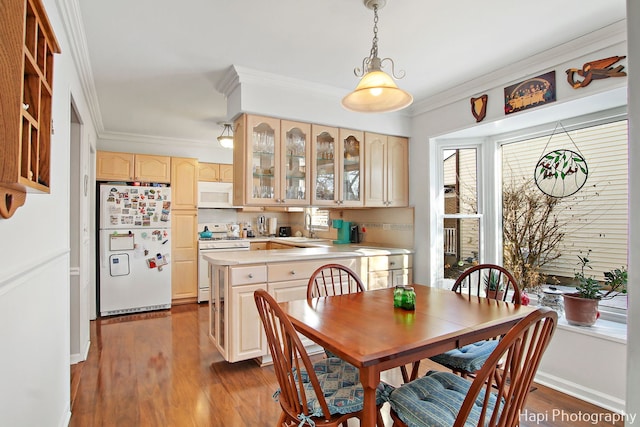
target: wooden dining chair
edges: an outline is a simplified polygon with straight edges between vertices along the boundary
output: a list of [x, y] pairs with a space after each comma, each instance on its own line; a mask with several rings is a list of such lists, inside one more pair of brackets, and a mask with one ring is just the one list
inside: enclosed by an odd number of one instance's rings
[[[348, 418], [357, 418], [362, 421], [364, 392], [359, 377], [359, 370], [352, 365], [338, 358], [328, 358], [312, 363], [302, 343], [291, 322], [274, 298], [264, 290], [256, 290], [254, 297], [266, 335], [268, 346], [272, 356], [274, 369], [280, 388], [276, 393], [282, 412], [277, 425], [283, 427], [320, 425], [330, 427], [335, 427], [342, 424], [346, 427]], [[380, 412], [380, 408], [392, 387], [382, 383], [377, 394], [378, 416], [377, 423], [380, 427], [384, 426]]]
[[[353, 293], [366, 291], [360, 277], [354, 271], [347, 267], [339, 264], [330, 263], [321, 266], [314, 271], [310, 277], [307, 287], [307, 299]], [[338, 357], [331, 352], [325, 349], [325, 353], [327, 357]]]
[[[425, 376], [403, 385], [391, 392], [389, 399], [394, 427], [433, 427], [493, 426], [514, 427], [519, 425], [519, 417], [524, 406], [533, 380], [543, 355], [553, 335], [557, 322], [557, 312], [547, 308], [539, 308], [517, 323], [501, 340], [472, 381], [450, 372], [431, 371]], [[502, 368], [497, 367], [501, 360], [505, 361]], [[496, 376], [497, 369], [502, 372]]]
[[[454, 284], [452, 291], [472, 297], [485, 297], [505, 301], [509, 300], [516, 304], [520, 304], [521, 300], [520, 290], [514, 277], [508, 270], [501, 266], [493, 264], [479, 264], [464, 271]], [[431, 360], [448, 368], [466, 378], [473, 374], [481, 368], [491, 353], [498, 345], [498, 339], [492, 339], [477, 342], [431, 357]], [[495, 289], [486, 289], [490, 286]]]
[[319, 297], [347, 294], [366, 291], [360, 277], [351, 269], [343, 265], [330, 263], [332, 264], [326, 264], [316, 269], [312, 274], [308, 282], [307, 291], [307, 299]]

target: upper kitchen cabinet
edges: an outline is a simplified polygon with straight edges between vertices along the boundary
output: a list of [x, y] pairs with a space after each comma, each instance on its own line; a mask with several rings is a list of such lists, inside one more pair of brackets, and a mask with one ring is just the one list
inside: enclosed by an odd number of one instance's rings
[[98, 151], [96, 161], [96, 179], [99, 181], [134, 181], [164, 183], [171, 183], [171, 158], [167, 156], [148, 155], [127, 153]]
[[279, 192], [281, 201], [289, 206], [294, 205], [308, 205], [310, 202], [310, 194], [309, 190], [310, 182], [310, 175], [307, 161], [310, 157], [310, 142], [311, 126], [310, 124], [281, 120], [281, 142], [279, 175], [280, 179]]
[[369, 133], [365, 133], [365, 140], [366, 170], [365, 175], [366, 179], [365, 186], [365, 207], [407, 207], [409, 202], [408, 179], [408, 139], [399, 137]]
[[171, 183], [171, 157], [167, 156], [146, 155], [136, 154], [135, 157], [135, 165], [134, 172], [136, 181], [164, 183]]
[[0, 67], [0, 111], [2, 111], [2, 124], [0, 128], [0, 159], [0, 217], [10, 218], [17, 208], [25, 203], [26, 192], [49, 193], [51, 185], [50, 178], [50, 148], [52, 128], [52, 97], [54, 53], [59, 53], [60, 49], [42, 3], [38, 0], [14, 0], [2, 2], [2, 12], [0, 16], [0, 37], [2, 41]]
[[215, 182], [222, 182], [233, 183], [233, 164], [227, 164], [209, 163], [199, 162], [199, 174], [198, 181]]
[[310, 138], [311, 128], [309, 124], [251, 115], [245, 115], [236, 120], [234, 135], [234, 204], [240, 206], [301, 206], [308, 205], [310, 201], [309, 189], [310, 181], [308, 163], [310, 152]]
[[172, 157], [171, 160], [171, 177], [172, 199], [172, 210], [193, 210], [197, 209], [197, 184], [198, 180], [199, 164], [197, 159]]
[[362, 185], [361, 179], [364, 169], [363, 159], [364, 135], [362, 131], [349, 130], [317, 125], [312, 125], [312, 204], [321, 206], [358, 207], [363, 206]]
[[264, 206], [279, 205], [281, 201], [278, 184], [279, 176], [280, 119], [251, 115], [243, 115], [236, 121], [234, 135], [234, 204], [238, 206], [247, 205], [259, 205]]

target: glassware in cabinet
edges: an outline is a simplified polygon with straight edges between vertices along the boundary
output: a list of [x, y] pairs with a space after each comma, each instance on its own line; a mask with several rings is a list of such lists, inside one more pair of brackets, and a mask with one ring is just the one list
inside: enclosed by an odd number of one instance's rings
[[283, 148], [281, 153], [282, 185], [281, 191], [282, 201], [288, 205], [306, 205], [310, 204], [309, 185], [308, 160], [310, 153], [310, 146], [309, 139], [311, 126], [308, 124], [282, 120], [281, 124], [282, 132]]
[[313, 172], [313, 180], [312, 184], [313, 190], [312, 199], [312, 204], [316, 205], [335, 206], [338, 202], [335, 189], [336, 177], [336, 145], [338, 134], [338, 129], [329, 127], [312, 125], [312, 131], [313, 135], [312, 146]]
[[247, 197], [251, 203], [273, 204], [279, 196], [277, 188], [279, 171], [276, 152], [280, 141], [279, 128], [279, 120], [275, 119], [263, 118], [255, 116], [249, 116], [249, 121], [248, 125], [250, 150], [249, 148], [249, 162], [251, 178], [251, 192]]

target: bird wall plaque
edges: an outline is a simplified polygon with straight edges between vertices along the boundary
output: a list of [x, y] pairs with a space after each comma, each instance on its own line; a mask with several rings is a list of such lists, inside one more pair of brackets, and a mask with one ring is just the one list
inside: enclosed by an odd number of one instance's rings
[[[585, 63], [582, 68], [582, 69], [570, 68], [566, 70], [567, 78], [568, 83], [575, 89], [585, 87], [590, 84], [592, 80], [603, 79], [611, 77], [618, 77], [627, 76], [626, 72], [622, 71], [624, 67], [623, 65], [619, 65], [614, 68], [613, 64], [627, 57], [625, 56], [615, 56], [606, 58]], [[575, 76], [576, 74], [584, 79], [580, 81], [576, 81]]]

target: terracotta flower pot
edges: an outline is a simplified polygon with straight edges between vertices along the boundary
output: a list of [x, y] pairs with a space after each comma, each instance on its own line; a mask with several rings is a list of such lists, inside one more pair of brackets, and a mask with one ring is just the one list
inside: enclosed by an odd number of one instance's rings
[[487, 298], [502, 300], [504, 299], [504, 290], [489, 290], [489, 289], [485, 287], [485, 293]]
[[576, 293], [572, 294], [563, 294], [565, 316], [569, 324], [579, 326], [592, 326], [596, 321], [599, 316], [598, 306], [599, 300], [595, 299], [587, 299], [578, 297]]

